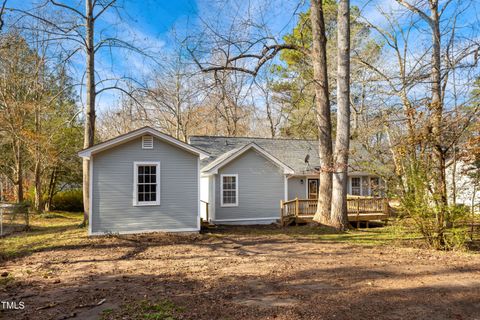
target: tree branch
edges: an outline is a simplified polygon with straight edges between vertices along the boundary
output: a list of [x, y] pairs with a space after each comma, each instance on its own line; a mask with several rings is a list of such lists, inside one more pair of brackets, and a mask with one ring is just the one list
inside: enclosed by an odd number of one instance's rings
[[86, 19], [86, 17], [83, 13], [76, 9], [72, 7], [62, 3], [58, 2], [57, 2], [54, 0], [49, 0], [53, 5], [64, 8], [73, 12], [77, 14], [83, 18], [84, 19]]
[[397, 2], [406, 8], [415, 13], [416, 13], [431, 26], [432, 26], [433, 23], [430, 17], [422, 11], [420, 9], [404, 0], [396, 0]]
[[[100, 11], [100, 12], [96, 14], [93, 18], [93, 20], [95, 20], [99, 17], [111, 6], [116, 2], [116, 0], [112, 0], [114, 1], [111, 1], [107, 4], [103, 6], [103, 7]], [[94, 7], [96, 4], [97, 3], [94, 3]]]
[[[274, 58], [280, 51], [285, 50], [296, 50], [301, 52], [305, 54], [309, 54], [309, 50], [292, 44], [275, 44], [273, 45], [265, 45], [261, 53], [259, 54], [251, 54], [243, 53], [231, 58], [227, 58], [224, 65], [220, 66], [204, 67], [196, 57], [193, 50], [189, 48], [187, 48], [195, 63], [199, 67], [202, 72], [233, 71], [237, 71], [249, 74], [255, 77], [262, 66], [268, 61]], [[234, 62], [245, 59], [250, 59], [252, 58], [258, 60], [256, 65], [253, 69], [249, 69], [244, 67], [239, 67], [232, 65]]]
[[4, 24], [3, 16], [4, 14], [7, 1], [8, 0], [4, 0], [2, 4], [2, 6], [0, 10], [0, 32], [3, 28]]

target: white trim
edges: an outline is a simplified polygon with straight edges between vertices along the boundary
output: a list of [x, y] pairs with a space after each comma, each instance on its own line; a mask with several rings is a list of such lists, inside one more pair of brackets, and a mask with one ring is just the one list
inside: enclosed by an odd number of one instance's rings
[[177, 229], [158, 229], [138, 230], [131, 230], [127, 231], [111, 232], [107, 231], [103, 232], [96, 232], [89, 234], [92, 236], [99, 236], [111, 234], [140, 234], [145, 233], [164, 232], [168, 233], [187, 232], [193, 232], [197, 233], [201, 230], [197, 228], [179, 228]]
[[200, 199], [201, 193], [200, 194], [201, 183], [200, 178], [201, 180], [200, 171], [200, 160], [201, 159], [197, 158], [197, 180], [198, 178], [197, 185], [197, 200], [198, 204], [197, 217], [197, 228], [200, 229], [201, 227], [201, 203]]
[[[133, 183], [134, 181], [133, 188], [133, 206], [159, 206], [160, 204], [160, 161], [134, 161], [133, 166], [134, 166], [133, 175]], [[138, 188], [138, 167], [143, 165], [148, 166], [156, 166], [156, 185], [157, 183], [156, 192], [156, 201], [138, 201], [138, 192], [137, 194]]]
[[[239, 199], [239, 187], [238, 174], [221, 174], [220, 177], [220, 193], [221, 207], [238, 207]], [[223, 177], [235, 177], [235, 181], [236, 201], [234, 204], [224, 204], [223, 199]]]
[[215, 175], [210, 176], [210, 177], [212, 185], [211, 195], [212, 197], [212, 204], [210, 208], [211, 210], [211, 214], [210, 221], [214, 220], [216, 216], [216, 175]]
[[244, 221], [254, 221], [271, 220], [276, 220], [280, 219], [280, 216], [276, 216], [276, 217], [256, 218], [251, 218], [233, 219], [223, 219], [213, 220], [216, 222], [227, 222]]
[[265, 157], [284, 170], [284, 174], [293, 174], [294, 170], [266, 151], [254, 143], [253, 142], [246, 145], [219, 162], [214, 161], [208, 165], [203, 169], [205, 173], [210, 173], [217, 174], [219, 169], [232, 161], [247, 151], [253, 149]]
[[289, 176], [285, 175], [284, 178], [284, 201], [288, 201], [288, 182]]
[[305, 186], [305, 199], [308, 199], [308, 179], [310, 179], [306, 176], [307, 177], [303, 178]]
[[151, 135], [180, 148], [200, 156], [201, 159], [209, 157], [209, 154], [204, 151], [200, 149], [178, 140], [168, 135], [161, 132], [150, 127], [146, 127], [139, 129], [117, 137], [108, 141], [103, 142], [91, 147], [78, 152], [79, 157], [88, 158], [97, 153], [115, 146], [119, 145], [137, 138], [146, 134]]
[[89, 162], [89, 214], [89, 219], [88, 234], [92, 236], [92, 217], [93, 207], [92, 209], [93, 203], [93, 157], [90, 157]]
[[[151, 135], [143, 135], [142, 138], [142, 149], [153, 149], [154, 142], [153, 140], [153, 136]], [[147, 136], [152, 141], [147, 141], [148, 144], [152, 143], [150, 144], [152, 145], [147, 145], [145, 144]]]

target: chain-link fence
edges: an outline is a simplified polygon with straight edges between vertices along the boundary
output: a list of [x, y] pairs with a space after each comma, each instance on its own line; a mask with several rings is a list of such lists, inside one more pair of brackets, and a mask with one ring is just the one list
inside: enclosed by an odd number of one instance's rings
[[24, 230], [28, 228], [29, 224], [29, 208], [27, 204], [23, 204], [0, 203], [0, 237], [16, 232]]

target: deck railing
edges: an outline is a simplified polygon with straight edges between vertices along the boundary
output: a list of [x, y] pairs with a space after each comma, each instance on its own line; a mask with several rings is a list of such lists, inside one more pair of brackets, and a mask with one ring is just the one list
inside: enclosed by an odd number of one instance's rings
[[[373, 197], [354, 197], [350, 198], [347, 198], [347, 210], [349, 215], [374, 214], [388, 214], [388, 209], [389, 207], [387, 198]], [[299, 199], [297, 198], [289, 201], [281, 201], [281, 214], [282, 218], [295, 217], [312, 217], [315, 215], [317, 207], [317, 199]]]

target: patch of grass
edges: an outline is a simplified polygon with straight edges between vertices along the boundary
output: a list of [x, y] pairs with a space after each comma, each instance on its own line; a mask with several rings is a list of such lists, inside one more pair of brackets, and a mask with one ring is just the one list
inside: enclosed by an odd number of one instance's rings
[[172, 301], [166, 299], [155, 302], [149, 301], [147, 300], [135, 301], [129, 304], [123, 305], [119, 310], [107, 309], [102, 312], [101, 318], [102, 320], [117, 319], [137, 319], [160, 320], [175, 320], [179, 319], [179, 315], [184, 312], [184, 309], [174, 304]]
[[299, 240], [306, 239], [314, 241], [342, 242], [347, 243], [365, 245], [379, 245], [397, 242], [414, 241], [421, 239], [421, 235], [415, 232], [408, 223], [399, 222], [386, 226], [374, 227], [370, 228], [352, 229], [346, 232], [337, 232], [329, 227], [308, 225], [300, 226], [278, 227], [273, 225], [263, 226], [225, 226], [206, 231], [211, 236], [219, 238], [233, 236], [263, 236], [267, 237], [272, 236], [283, 236]]
[[111, 315], [114, 311], [114, 310], [110, 308], [108, 309], [103, 310], [101, 314], [101, 318], [99, 319], [108, 319], [109, 315]]
[[67, 213], [59, 212], [51, 216], [45, 217], [41, 215], [32, 215], [30, 221], [30, 230], [21, 232], [14, 233], [4, 238], [0, 241], [0, 260], [7, 260], [33, 252], [43, 250], [52, 249], [61, 246], [81, 244], [87, 240], [87, 234], [85, 228], [78, 227], [84, 216], [80, 213]]
[[4, 288], [8, 286], [9, 284], [13, 283], [15, 279], [14, 278], [12, 274], [8, 274], [6, 277], [2, 276], [1, 278], [0, 276], [0, 288]]

